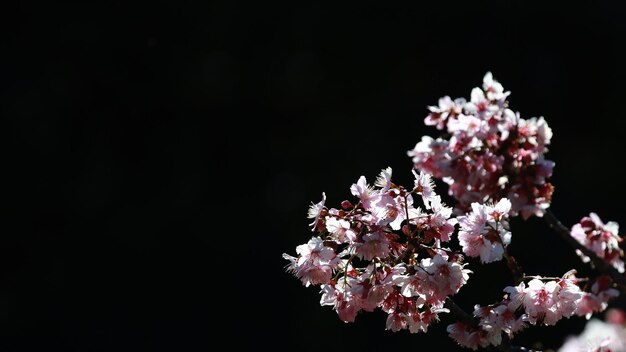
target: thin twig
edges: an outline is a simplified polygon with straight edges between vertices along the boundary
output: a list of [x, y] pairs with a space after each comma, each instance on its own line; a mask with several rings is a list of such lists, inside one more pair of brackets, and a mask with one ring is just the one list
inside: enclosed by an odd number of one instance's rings
[[[548, 277], [540, 276], [526, 275], [521, 278], [524, 280], [530, 280], [534, 279], [543, 280], [550, 280], [548, 281], [557, 280], [562, 280], [565, 278], [561, 277]], [[576, 278], [576, 282], [585, 282], [589, 281], [589, 278]]]

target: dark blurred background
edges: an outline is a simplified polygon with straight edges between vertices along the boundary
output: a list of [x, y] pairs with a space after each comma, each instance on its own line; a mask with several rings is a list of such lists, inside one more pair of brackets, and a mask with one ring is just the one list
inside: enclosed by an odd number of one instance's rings
[[[457, 350], [445, 334], [448, 317], [426, 334], [392, 333], [384, 330], [385, 316], [381, 312], [359, 315], [355, 324], [343, 324], [329, 307], [319, 307], [318, 288], [305, 288], [284, 270], [283, 251], [295, 255], [295, 247], [311, 237], [306, 212], [311, 201], [318, 202], [325, 191], [330, 207], [349, 197], [349, 187], [362, 174], [372, 180], [383, 167], [392, 166], [397, 183], [410, 184], [412, 163], [406, 154], [424, 134], [434, 135], [436, 130], [423, 126], [426, 108], [442, 96], [467, 97], [488, 70], [511, 92], [510, 105], [524, 117], [545, 116], [555, 133], [548, 157], [557, 163], [552, 182], [556, 187], [552, 209], [568, 227], [593, 210], [603, 219], [625, 223], [623, 174], [626, 117], [622, 100], [626, 92], [623, 50], [626, 32], [625, 7], [617, 2], [594, 2], [577, 6], [523, 1], [446, 3], [432, 2], [407, 6], [376, 1], [316, 3], [154, 1], [150, 3], [102, 2], [63, 2], [40, 4], [25, 2], [3, 9], [0, 64], [3, 182], [1, 198], [4, 229], [0, 235], [0, 351], [207, 351], [217, 348], [218, 339], [227, 341], [229, 348], [289, 350], [389, 350], [437, 345], [438, 350]], [[568, 247], [539, 219], [514, 220], [511, 250], [528, 274], [561, 275], [574, 266], [589, 274]], [[470, 262], [475, 273], [456, 299], [466, 309], [496, 301], [510, 279], [502, 262], [483, 266]], [[568, 334], [581, 331], [585, 321], [576, 317], [549, 328], [531, 328], [516, 339], [516, 344], [558, 347]]]

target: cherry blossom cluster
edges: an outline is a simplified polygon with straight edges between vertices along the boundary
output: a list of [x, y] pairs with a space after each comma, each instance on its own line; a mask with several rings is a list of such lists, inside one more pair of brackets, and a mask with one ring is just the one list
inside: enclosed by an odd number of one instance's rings
[[526, 284], [522, 282], [517, 286], [509, 286], [504, 289], [505, 294], [503, 300], [496, 304], [485, 306], [476, 305], [474, 310], [475, 324], [469, 324], [465, 322], [457, 322], [448, 326], [447, 330], [451, 338], [461, 345], [475, 350], [479, 347], [496, 346], [502, 342], [502, 333], [506, 333], [509, 338], [529, 325], [554, 325], [563, 318], [568, 318], [574, 315], [590, 318], [592, 314], [606, 309], [609, 300], [618, 296], [619, 292], [611, 287], [612, 281], [606, 276], [600, 276], [591, 287], [590, 292], [583, 291], [579, 285], [581, 281], [571, 272], [558, 279], [550, 279], [537, 276], [533, 278]]
[[[308, 214], [314, 234], [307, 243], [296, 247], [297, 256], [282, 254], [288, 262], [287, 269], [306, 286], [320, 286], [321, 305], [332, 307], [343, 322], [354, 322], [359, 312], [370, 312], [379, 308], [387, 314], [386, 329], [394, 331], [426, 332], [442, 313], [452, 313], [460, 320], [448, 326], [448, 335], [460, 345], [473, 349], [501, 345], [504, 335], [509, 339], [529, 325], [553, 325], [562, 319], [574, 316], [589, 317], [608, 308], [608, 302], [626, 290], [623, 284], [624, 262], [617, 222], [603, 223], [594, 212], [568, 230], [548, 210], [554, 188], [548, 181], [555, 163], [544, 158], [553, 133], [543, 117], [524, 119], [507, 107], [509, 93], [488, 73], [484, 76], [482, 88], [473, 88], [470, 100], [442, 97], [437, 106], [431, 106], [424, 123], [446, 131], [445, 135], [436, 139], [426, 136], [408, 153], [413, 159], [414, 183], [409, 189], [392, 182], [392, 168], [383, 169], [372, 186], [363, 175], [350, 188], [354, 200], [345, 200], [336, 208], [326, 206], [326, 195], [322, 192], [322, 200], [310, 206]], [[525, 275], [520, 265], [507, 251], [512, 238], [509, 222], [511, 216], [544, 216], [548, 225], [582, 256], [585, 262], [593, 260], [599, 273], [595, 280], [577, 278], [573, 270], [558, 278]], [[466, 268], [465, 257], [475, 258], [485, 264], [505, 259], [518, 285], [506, 287], [501, 301], [487, 306], [475, 305], [472, 317], [456, 305], [451, 298], [466, 284], [472, 271]], [[445, 205], [435, 191], [433, 178], [441, 179], [449, 185], [449, 193], [457, 202], [454, 209]], [[608, 350], [607, 343], [597, 343], [599, 350]]]
[[[456, 294], [467, 281], [471, 271], [466, 269], [461, 256], [443, 245], [450, 241], [458, 220], [452, 217], [452, 208], [445, 206], [435, 191], [431, 176], [424, 172], [414, 172], [415, 179], [413, 187], [408, 189], [391, 182], [392, 169], [388, 168], [381, 172], [372, 187], [363, 176], [349, 188], [356, 201], [342, 201], [340, 209], [326, 207], [324, 193], [322, 201], [311, 206], [308, 215], [314, 221], [310, 224], [316, 234], [308, 242], [295, 248], [298, 256], [283, 255], [290, 263], [287, 268], [306, 285], [320, 285], [322, 296], [320, 304], [332, 306], [342, 321], [353, 322], [360, 311], [370, 312], [379, 307], [388, 314], [386, 328], [395, 331], [406, 329], [412, 332], [426, 331], [430, 323], [438, 320], [438, 314], [449, 311], [444, 306], [447, 297]], [[487, 252], [493, 247], [491, 230], [480, 230], [479, 226], [495, 226], [499, 237], [498, 223], [502, 223], [501, 218], [506, 216], [506, 207], [499, 204], [490, 211], [482, 208], [481, 219], [465, 219], [468, 224], [475, 227], [468, 236], [484, 237], [484, 243], [479, 245], [477, 239], [468, 239], [468, 248], [482, 247], [477, 253], [484, 253], [489, 259], [498, 256]], [[416, 205], [416, 199], [420, 199], [423, 209]]]
[[484, 203], [504, 198], [510, 199], [512, 204], [511, 213], [514, 215], [521, 214], [525, 219], [532, 215], [542, 216], [545, 209], [549, 207], [554, 187], [545, 180], [552, 175], [554, 163], [544, 158], [553, 133], [543, 117], [524, 119], [517, 113], [508, 108], [507, 98], [510, 94], [500, 83], [494, 80], [490, 72], [484, 76], [482, 88], [473, 88], [469, 102], [464, 97], [453, 100], [448, 96], [440, 98], [438, 106], [429, 106], [430, 113], [425, 119], [425, 124], [433, 126], [440, 130], [446, 130], [450, 137], [434, 139], [425, 135], [408, 154], [413, 160], [416, 169], [426, 171], [450, 185], [449, 193], [457, 199], [456, 209], [462, 212], [466, 211], [473, 202]]
[[497, 204], [493, 206], [476, 203], [471, 203], [471, 212], [464, 216], [458, 217], [460, 228], [458, 237], [464, 254], [471, 257], [480, 257], [481, 263], [488, 263], [502, 259], [505, 249], [511, 241], [511, 234], [507, 221], [509, 213], [511, 209], [511, 202], [505, 198], [500, 200]]
[[[623, 252], [619, 245], [623, 241], [621, 236], [618, 234], [619, 228], [618, 223], [611, 221], [604, 224], [596, 213], [590, 213], [589, 217], [584, 217], [581, 221], [573, 226], [571, 230], [571, 236], [583, 245], [591, 250], [600, 258], [605, 260], [621, 273], [624, 273]], [[585, 256], [579, 251], [576, 252], [588, 263], [589, 258]]]

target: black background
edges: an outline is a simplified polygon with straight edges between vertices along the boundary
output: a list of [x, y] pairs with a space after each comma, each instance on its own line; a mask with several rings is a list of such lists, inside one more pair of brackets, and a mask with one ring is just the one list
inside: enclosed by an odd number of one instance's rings
[[[411, 162], [405, 153], [425, 134], [435, 135], [435, 130], [422, 125], [427, 105], [435, 104], [440, 96], [467, 97], [488, 70], [511, 92], [510, 105], [524, 117], [545, 116], [555, 133], [548, 157], [555, 161], [553, 211], [569, 226], [593, 210], [604, 219], [625, 223], [623, 181], [626, 74], [622, 52], [626, 33], [623, 7], [616, 2], [597, 2], [575, 6], [517, 1], [452, 4], [389, 5], [376, 0], [353, 3], [179, 2], [156, 1], [148, 4], [115, 2], [37, 4], [24, 2], [2, 11], [1, 93], [3, 184], [1, 198], [4, 229], [0, 235], [0, 350], [13, 351], [208, 351], [223, 339], [230, 347], [344, 351], [419, 348], [433, 342], [440, 350], [456, 350], [455, 344], [444, 336], [447, 317], [427, 334], [392, 333], [384, 330], [384, 313], [360, 314], [355, 324], [343, 324], [328, 307], [319, 307], [317, 288], [306, 288], [284, 271], [283, 252], [291, 253], [311, 236], [305, 210], [326, 191], [330, 207], [349, 196], [349, 187], [362, 174], [372, 180], [383, 167], [392, 166], [397, 183], [411, 183]], [[588, 273], [569, 249], [540, 219], [514, 220], [511, 250], [529, 274], [560, 275], [574, 266]], [[511, 280], [501, 262], [482, 267], [470, 260], [474, 274], [457, 299], [465, 309], [496, 301]], [[581, 330], [585, 320], [576, 317], [551, 328], [531, 328], [514, 342], [529, 346], [540, 340], [546, 348], [559, 346], [567, 334]]]

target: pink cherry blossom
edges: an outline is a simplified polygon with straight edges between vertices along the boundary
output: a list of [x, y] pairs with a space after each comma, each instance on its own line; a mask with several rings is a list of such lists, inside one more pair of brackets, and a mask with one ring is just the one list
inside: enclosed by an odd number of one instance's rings
[[481, 119], [487, 119], [494, 115], [498, 111], [499, 107], [492, 104], [491, 100], [487, 99], [483, 90], [479, 88], [474, 88], [471, 92], [471, 100], [464, 106], [464, 110], [469, 113], [477, 116]]
[[447, 151], [449, 147], [449, 141], [441, 138], [434, 139], [428, 136], [423, 136], [420, 142], [417, 143], [413, 149], [407, 152], [408, 156], [411, 157], [414, 164], [419, 165], [419, 169], [427, 172], [437, 178], [441, 178], [450, 173], [451, 161]]
[[344, 219], [333, 217], [335, 216], [328, 216], [325, 221], [326, 229], [338, 243], [344, 243], [356, 240], [356, 235], [355, 231], [351, 227], [350, 222]]
[[624, 273], [624, 261], [622, 260], [623, 252], [619, 246], [622, 241], [622, 237], [618, 234], [619, 226], [616, 222], [611, 221], [604, 224], [596, 213], [590, 213], [589, 217], [584, 217], [579, 223], [574, 225], [571, 230], [571, 235], [580, 243], [594, 252], [598, 257], [602, 258], [615, 267], [620, 273]]
[[511, 92], [504, 92], [504, 88], [498, 81], [494, 80], [491, 72], [487, 72], [483, 79], [483, 84], [482, 88], [486, 93], [487, 98], [491, 101], [497, 101], [503, 103], [506, 98]]
[[320, 219], [320, 217], [324, 209], [325, 201], [326, 201], [326, 197], [325, 193], [322, 193], [322, 199], [319, 203], [313, 204], [313, 202], [308, 211], [308, 218], [313, 219], [314, 219], [310, 226], [312, 226], [312, 231], [315, 231], [316, 228]]
[[493, 323], [493, 325], [498, 327], [511, 338], [517, 333], [527, 327], [527, 314], [516, 315], [515, 310], [510, 308], [506, 303], [506, 302], [497, 306], [493, 310], [496, 316], [495, 320]]
[[609, 277], [605, 276], [600, 276], [592, 286], [591, 292], [585, 292], [576, 308], [575, 315], [584, 316], [588, 319], [595, 313], [605, 310], [608, 306], [609, 300], [619, 296], [619, 291], [611, 287], [611, 281]]
[[460, 345], [473, 350], [477, 350], [479, 346], [483, 347], [485, 339], [483, 337], [484, 331], [480, 330], [473, 326], [470, 326], [461, 322], [457, 322], [453, 324], [447, 326], [447, 331], [450, 337], [454, 340]]
[[400, 265], [393, 268], [387, 268], [382, 270], [374, 264], [370, 264], [351, 286], [354, 296], [358, 298], [359, 305], [363, 310], [371, 312], [383, 303], [386, 297], [394, 291], [393, 276], [404, 272], [404, 267]]
[[508, 300], [509, 298], [508, 307], [509, 309], [514, 311], [524, 304], [526, 296], [526, 286], [524, 282], [521, 282], [519, 285], [506, 287], [503, 291], [508, 294]]
[[505, 301], [498, 304], [486, 306], [475, 305], [474, 316], [478, 321], [477, 325], [472, 326], [459, 322], [448, 326], [448, 332], [450, 336], [461, 345], [473, 349], [480, 347], [486, 347], [490, 345], [497, 346], [502, 342], [502, 333], [506, 333], [510, 339], [517, 333], [526, 327], [526, 322], [527, 318], [525, 314], [516, 315], [514, 310], [510, 309], [507, 305]]
[[436, 195], [434, 191], [434, 182], [431, 175], [427, 173], [421, 172], [419, 174], [413, 170], [413, 173], [415, 177], [414, 187], [414, 192], [421, 195], [426, 209], [430, 209], [430, 202]]
[[354, 322], [357, 314], [360, 309], [355, 298], [352, 293], [349, 285], [338, 284], [336, 285], [322, 285], [321, 288], [322, 296], [320, 302], [321, 306], [328, 305], [333, 306], [341, 320], [345, 322]]
[[407, 328], [408, 322], [408, 317], [406, 314], [399, 312], [393, 312], [388, 315], [386, 323], [386, 329], [395, 332], [402, 330]]
[[297, 259], [286, 254], [282, 254], [284, 258], [290, 261], [288, 270], [294, 273], [302, 281], [305, 286], [322, 284], [330, 282], [333, 269], [340, 263], [333, 249], [324, 245], [323, 240], [319, 237], [312, 237], [307, 244], [300, 245], [296, 248], [296, 252], [300, 255]]
[[425, 118], [424, 122], [426, 125], [433, 126], [440, 130], [444, 128], [448, 119], [454, 119], [454, 117], [459, 115], [462, 111], [463, 107], [466, 103], [465, 98], [458, 98], [453, 101], [448, 95], [439, 99], [438, 106], [429, 106], [428, 109], [431, 113]]
[[554, 325], [560, 317], [558, 313], [558, 308], [557, 304], [558, 300], [557, 294], [558, 284], [554, 281], [549, 281], [546, 283], [538, 279], [533, 279], [528, 284], [527, 292], [524, 301], [525, 308], [528, 315], [528, 319], [531, 324], [536, 324], [538, 320], [542, 320], [547, 325]]
[[411, 333], [427, 332], [430, 324], [439, 321], [439, 313], [449, 313], [449, 310], [445, 308], [440, 308], [432, 306], [426, 306], [425, 309], [417, 314], [412, 314], [408, 322], [408, 328]]
[[357, 254], [361, 258], [367, 260], [371, 260], [375, 257], [385, 257], [389, 254], [390, 250], [390, 244], [388, 239], [385, 233], [381, 230], [377, 230], [363, 235], [360, 242], [355, 242], [354, 247]]
[[[460, 136], [465, 139], [468, 138], [472, 138], [477, 135], [481, 133], [485, 133], [488, 128], [487, 122], [483, 120], [472, 115], [468, 115], [460, 114], [456, 119], [449, 122], [448, 125], [448, 131], [452, 133], [458, 133], [455, 139], [461, 138]], [[471, 141], [473, 147], [478, 147], [482, 146], [482, 142], [480, 140]]]
[[392, 175], [392, 168], [390, 167], [385, 168], [387, 169], [383, 169], [379, 175], [376, 180], [375, 185], [376, 186], [381, 188], [381, 192], [384, 192], [388, 190], [392, 187], [392, 183], [391, 179]]
[[445, 242], [450, 241], [450, 235], [454, 232], [455, 226], [458, 222], [457, 218], [451, 218], [452, 214], [452, 208], [447, 206], [441, 202], [440, 196], [435, 196], [430, 199], [431, 210], [433, 213], [416, 221], [423, 227], [426, 240], [435, 239]]
[[431, 258], [422, 259], [419, 265], [420, 270], [417, 270], [415, 275], [420, 279], [422, 291], [428, 303], [436, 305], [442, 304], [446, 297], [457, 293], [462, 286], [467, 282], [471, 270], [464, 268], [465, 264], [462, 265], [458, 263], [450, 261], [442, 256], [440, 253]]
[[461, 229], [459, 232], [459, 241], [465, 254], [471, 257], [480, 257], [481, 262], [486, 263], [501, 260], [504, 253], [504, 248], [510, 244], [511, 238], [511, 234], [508, 230], [508, 223], [506, 222], [511, 206], [510, 201], [506, 198], [501, 200], [493, 206], [476, 203], [472, 203], [472, 210], [468, 215], [458, 217]]
[[360, 201], [365, 207], [369, 207], [371, 200], [374, 196], [373, 189], [368, 185], [365, 177], [361, 176], [357, 182], [350, 187], [351, 192], [354, 196], [358, 197]]

